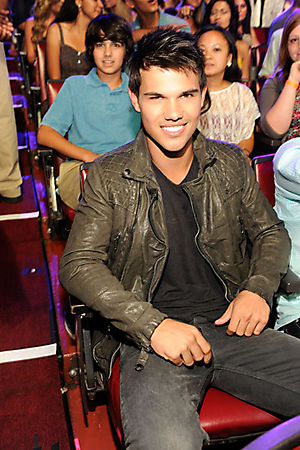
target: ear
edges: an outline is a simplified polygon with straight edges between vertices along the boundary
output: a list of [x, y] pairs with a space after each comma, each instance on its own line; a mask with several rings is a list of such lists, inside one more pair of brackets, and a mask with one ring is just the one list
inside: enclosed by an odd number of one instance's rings
[[204, 103], [206, 94], [207, 92], [207, 86], [206, 86], [202, 89], [201, 94], [201, 106], [200, 110], [201, 109]]
[[125, 0], [125, 4], [131, 9], [134, 9], [135, 5], [133, 0]]
[[232, 54], [229, 54], [227, 60], [227, 67], [230, 67], [232, 64]]
[[129, 87], [128, 89], [128, 93], [131, 100], [132, 104], [134, 108], [137, 112], [141, 112], [141, 111], [138, 98], [130, 89]]

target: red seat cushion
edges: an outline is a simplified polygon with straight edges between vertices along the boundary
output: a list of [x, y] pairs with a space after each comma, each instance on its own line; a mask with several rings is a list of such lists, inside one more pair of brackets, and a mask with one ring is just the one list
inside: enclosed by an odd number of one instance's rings
[[[207, 431], [211, 439], [227, 438], [231, 436], [241, 436], [268, 430], [282, 422], [278, 418], [258, 408], [240, 400], [224, 392], [214, 388], [209, 388], [205, 396], [200, 413], [200, 419], [202, 427]], [[108, 406], [113, 424], [120, 440], [122, 443], [122, 429], [120, 413], [120, 383], [119, 360], [118, 358], [114, 365], [111, 378], [109, 381], [109, 391]]]

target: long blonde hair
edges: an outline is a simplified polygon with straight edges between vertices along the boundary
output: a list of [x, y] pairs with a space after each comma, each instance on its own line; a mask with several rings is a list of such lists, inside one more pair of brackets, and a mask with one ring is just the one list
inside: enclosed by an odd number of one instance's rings
[[32, 41], [36, 43], [39, 40], [43, 38], [44, 33], [46, 29], [45, 20], [46, 20], [48, 16], [49, 10], [52, 6], [53, 0], [36, 0], [33, 9], [34, 22], [32, 30]]

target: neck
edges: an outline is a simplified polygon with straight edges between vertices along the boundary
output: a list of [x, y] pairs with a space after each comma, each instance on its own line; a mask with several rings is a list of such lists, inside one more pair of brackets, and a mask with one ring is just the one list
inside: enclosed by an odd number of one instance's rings
[[159, 10], [156, 10], [158, 11], [147, 13], [140, 12], [138, 13], [139, 21], [141, 29], [146, 29], [155, 28], [158, 26], [159, 18]]
[[207, 77], [207, 83], [209, 92], [213, 92], [221, 90], [228, 86], [231, 83], [223, 79], [224, 74], [218, 74], [220, 75], [210, 76], [212, 77]]
[[171, 181], [175, 184], [180, 184], [186, 177], [190, 169], [193, 159], [194, 155], [193, 150], [192, 137], [183, 149], [177, 152], [169, 152], [165, 150], [161, 150], [157, 148], [157, 147], [149, 137], [147, 137], [148, 146], [153, 162], [160, 171]]
[[79, 12], [75, 21], [74, 23], [73, 21], [73, 27], [81, 34], [85, 35], [86, 30], [90, 21], [91, 21], [89, 17], [84, 14], [80, 11]]
[[121, 70], [119, 71], [114, 74], [104, 74], [97, 69], [97, 74], [99, 78], [102, 82], [106, 82], [108, 86], [109, 86], [111, 90], [115, 89], [120, 86], [121, 86], [122, 83]]

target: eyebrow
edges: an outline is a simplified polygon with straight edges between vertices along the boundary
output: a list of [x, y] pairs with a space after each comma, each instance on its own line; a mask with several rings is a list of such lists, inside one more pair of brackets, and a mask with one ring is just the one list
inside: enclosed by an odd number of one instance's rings
[[[179, 96], [185, 95], [188, 94], [196, 93], [200, 92], [200, 88], [196, 89], [192, 89], [185, 91], [181, 92]], [[158, 92], [147, 92], [143, 95], [148, 96], [159, 96], [164, 97], [164, 95], [162, 93]]]

